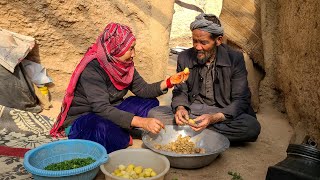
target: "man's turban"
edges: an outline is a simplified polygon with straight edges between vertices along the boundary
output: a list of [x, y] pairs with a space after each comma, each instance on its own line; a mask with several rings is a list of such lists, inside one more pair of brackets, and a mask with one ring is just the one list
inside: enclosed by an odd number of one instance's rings
[[204, 18], [207, 17], [216, 17], [215, 15], [211, 14], [207, 14], [201, 13], [203, 14], [198, 15], [195, 19], [190, 25], [190, 30], [193, 31], [195, 29], [200, 29], [200, 30], [208, 32], [215, 35], [222, 35], [224, 34], [224, 30], [222, 26], [206, 19]]

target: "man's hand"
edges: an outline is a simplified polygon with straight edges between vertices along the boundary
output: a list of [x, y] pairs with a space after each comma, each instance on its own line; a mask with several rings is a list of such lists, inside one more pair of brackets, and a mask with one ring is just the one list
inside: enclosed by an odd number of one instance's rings
[[175, 120], [177, 125], [183, 125], [187, 123], [188, 123], [189, 115], [188, 116], [188, 111], [182, 106], [178, 106], [175, 114]]
[[136, 127], [140, 127], [147, 131], [148, 131], [154, 134], [158, 134], [161, 130], [165, 128], [165, 126], [160, 120], [153, 118], [144, 118], [136, 116], [134, 116], [133, 121], [132, 119], [131, 125]]
[[218, 113], [214, 114], [204, 114], [200, 116], [195, 119], [194, 118], [195, 123], [194, 125], [190, 124], [189, 124], [191, 128], [195, 131], [199, 131], [204, 129], [208, 127], [211, 124], [213, 124], [224, 120], [225, 118], [224, 114], [222, 113]]

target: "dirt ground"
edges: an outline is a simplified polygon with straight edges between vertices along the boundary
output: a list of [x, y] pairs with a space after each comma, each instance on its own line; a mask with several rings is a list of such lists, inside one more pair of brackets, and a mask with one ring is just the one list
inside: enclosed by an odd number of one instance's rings
[[[228, 171], [240, 173], [241, 177], [245, 180], [264, 180], [269, 166], [271, 166], [282, 160], [286, 157], [286, 150], [293, 131], [287, 120], [285, 115], [279, 112], [270, 105], [263, 105], [257, 114], [258, 119], [262, 127], [260, 136], [256, 142], [243, 144], [231, 147], [224, 152], [212, 163], [210, 165], [203, 168], [192, 170], [186, 170], [171, 168], [165, 177], [165, 180], [171, 180], [175, 179], [180, 180], [191, 180], [199, 178], [205, 180], [213, 179], [222, 180], [230, 180], [232, 177], [228, 175]], [[55, 99], [52, 103], [53, 107], [49, 110], [45, 110], [41, 114], [51, 117], [56, 117], [60, 109], [61, 100]], [[161, 105], [170, 104], [171, 93], [169, 92], [159, 98]], [[175, 70], [175, 62], [172, 58], [169, 62], [168, 75], [172, 74]], [[137, 139], [136, 139], [133, 146], [129, 148], [142, 148], [142, 141]], [[97, 175], [96, 180], [100, 180], [104, 179], [104, 174], [101, 172]]]

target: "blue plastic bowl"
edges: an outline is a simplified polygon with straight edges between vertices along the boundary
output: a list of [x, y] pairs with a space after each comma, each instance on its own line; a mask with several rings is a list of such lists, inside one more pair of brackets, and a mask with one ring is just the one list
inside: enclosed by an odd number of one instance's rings
[[[99, 170], [99, 166], [107, 162], [109, 157], [107, 153], [105, 148], [101, 145], [95, 142], [86, 140], [73, 139], [71, 140], [62, 140], [49, 143], [38, 147], [29, 151], [25, 155], [23, 164], [26, 170], [33, 175], [34, 180], [60, 179], [58, 180], [90, 180], [94, 178], [97, 174]], [[58, 171], [54, 171], [44, 170], [45, 167], [51, 164], [73, 159], [76, 158], [86, 158], [90, 157], [96, 160], [95, 162], [86, 166], [79, 168], [75, 169]]]

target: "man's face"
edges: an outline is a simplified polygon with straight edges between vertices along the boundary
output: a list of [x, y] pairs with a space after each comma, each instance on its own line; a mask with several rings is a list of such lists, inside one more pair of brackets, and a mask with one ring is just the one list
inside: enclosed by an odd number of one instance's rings
[[193, 46], [197, 53], [197, 59], [203, 63], [203, 64], [205, 63], [212, 58], [215, 52], [216, 45], [215, 40], [212, 39], [209, 32], [204, 31], [197, 29], [196, 29], [192, 31], [193, 45]]

